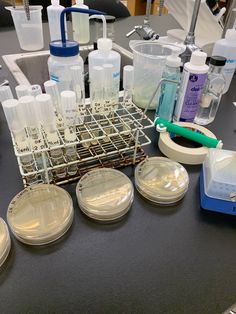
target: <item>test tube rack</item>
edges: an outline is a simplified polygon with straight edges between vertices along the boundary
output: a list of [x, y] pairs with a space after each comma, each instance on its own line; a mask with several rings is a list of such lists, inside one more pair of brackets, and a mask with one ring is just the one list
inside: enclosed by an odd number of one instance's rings
[[[51, 147], [48, 142], [44, 129], [42, 127], [43, 143], [32, 143], [30, 148], [22, 152], [18, 147], [12, 135], [13, 145], [23, 183], [25, 187], [30, 185], [29, 178], [33, 176], [37, 176], [37, 183], [43, 182], [42, 178], [52, 178], [50, 182], [59, 185], [68, 183], [77, 180], [84, 174], [90, 170], [103, 167], [118, 168], [138, 163], [147, 157], [142, 147], [151, 143], [150, 139], [143, 131], [154, 126], [153, 122], [135, 104], [131, 103], [127, 104], [122, 102], [116, 103], [116, 108], [108, 116], [94, 114], [91, 109], [90, 103], [86, 102], [86, 107], [83, 124], [76, 125], [76, 140], [66, 144], [64, 136], [64, 130], [57, 130], [60, 141], [60, 145]], [[50, 151], [60, 148], [64, 151], [71, 146], [76, 146], [77, 159], [72, 161], [68, 160], [65, 153], [63, 156], [63, 163], [54, 166], [51, 156]], [[67, 168], [73, 164], [78, 164], [78, 172], [74, 175], [67, 174], [62, 178], [57, 177], [56, 173], [59, 168]], [[27, 172], [25, 171], [21, 161], [23, 157], [31, 155], [34, 165], [35, 171]], [[38, 168], [35, 156], [41, 154], [43, 163], [43, 169]]]

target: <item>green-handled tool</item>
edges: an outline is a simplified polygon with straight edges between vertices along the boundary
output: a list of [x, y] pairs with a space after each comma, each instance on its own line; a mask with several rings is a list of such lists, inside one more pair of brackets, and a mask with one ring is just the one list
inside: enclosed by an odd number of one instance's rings
[[161, 119], [157, 117], [154, 122], [157, 130], [159, 132], [164, 132], [168, 131], [170, 133], [181, 135], [181, 136], [201, 144], [209, 148], [217, 148], [221, 149], [223, 146], [223, 142], [220, 140], [206, 136], [206, 135], [200, 133], [178, 125], [170, 122], [166, 120]]

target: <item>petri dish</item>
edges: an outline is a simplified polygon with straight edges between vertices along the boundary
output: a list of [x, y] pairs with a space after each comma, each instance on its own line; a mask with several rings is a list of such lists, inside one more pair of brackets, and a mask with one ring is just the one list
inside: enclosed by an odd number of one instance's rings
[[133, 202], [134, 192], [133, 184], [127, 176], [120, 171], [108, 168], [102, 168], [93, 170], [87, 173], [81, 178], [76, 187], [76, 193], [79, 206], [82, 212], [89, 217], [98, 221], [107, 222], [114, 221], [125, 215], [129, 210]]
[[11, 241], [9, 233], [8, 228], [5, 222], [1, 217], [0, 220], [0, 267], [1, 267], [7, 258], [9, 254], [11, 246]]
[[42, 245], [50, 243], [58, 239], [66, 233], [73, 221], [74, 212], [72, 200], [69, 194], [63, 189], [57, 186], [48, 184], [37, 184], [39, 185], [34, 185], [27, 188], [15, 196], [9, 205], [7, 213], [7, 220], [11, 230], [15, 237], [20, 241], [26, 244], [33, 245]]
[[170, 205], [175, 203], [182, 199], [187, 191], [189, 183], [189, 177], [187, 172], [185, 168], [180, 164], [167, 158], [163, 157], [152, 157], [143, 161], [136, 167], [135, 172], [135, 184], [138, 191], [142, 196], [152, 202], [159, 204], [163, 204]]

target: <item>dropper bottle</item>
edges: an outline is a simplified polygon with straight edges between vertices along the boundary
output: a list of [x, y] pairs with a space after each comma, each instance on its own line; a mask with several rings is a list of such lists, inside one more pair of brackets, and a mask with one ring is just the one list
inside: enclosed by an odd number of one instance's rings
[[[60, 140], [59, 136], [57, 132], [56, 121], [56, 117], [53, 106], [51, 96], [47, 94], [41, 94], [36, 97], [37, 104], [38, 108], [38, 111], [40, 115], [40, 120], [45, 133], [46, 139], [48, 143], [49, 149], [50, 147], [50, 152], [49, 152], [53, 166], [58, 166], [64, 164], [63, 152], [62, 148], [55, 148], [60, 145]], [[55, 175], [60, 178], [66, 177], [66, 171], [65, 167], [57, 167], [55, 170]]]
[[[22, 108], [19, 104], [18, 100], [14, 99], [8, 99], [10, 100], [5, 100], [2, 104], [5, 116], [10, 130], [14, 138], [16, 144], [16, 148], [18, 152], [22, 154], [24, 153], [28, 153], [27, 155], [19, 157], [22, 166], [23, 172], [28, 173], [35, 172], [36, 168], [34, 160], [32, 155], [30, 152], [30, 146], [25, 129], [24, 120], [22, 113]], [[37, 182], [37, 174], [35, 173], [34, 174], [25, 176], [26, 180], [29, 185]]]
[[[65, 125], [64, 136], [65, 144], [66, 142], [65, 155], [68, 163], [73, 162], [78, 160], [76, 145], [77, 144], [72, 144], [77, 141], [76, 130], [77, 113], [76, 96], [75, 92], [71, 91], [63, 91], [61, 94], [61, 100], [62, 112], [64, 120]], [[73, 164], [68, 165], [67, 170], [68, 175], [74, 175], [78, 172], [78, 167], [77, 163], [73, 163]]]

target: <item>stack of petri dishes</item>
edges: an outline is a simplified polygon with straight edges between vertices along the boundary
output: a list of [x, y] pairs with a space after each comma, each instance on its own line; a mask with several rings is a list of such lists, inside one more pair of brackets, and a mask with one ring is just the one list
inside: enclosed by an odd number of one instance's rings
[[84, 175], [77, 184], [76, 191], [78, 203], [81, 210], [84, 214], [93, 219], [103, 222], [111, 222], [117, 220], [126, 214], [129, 210], [133, 202], [134, 192], [133, 184], [127, 176], [120, 171], [108, 168], [102, 168], [100, 169], [96, 169], [89, 172]]
[[152, 202], [157, 204], [170, 205], [175, 203], [182, 199], [187, 191], [189, 183], [189, 177], [187, 172], [185, 168], [180, 164], [167, 158], [161, 157], [152, 157], [143, 161], [136, 167], [135, 172], [135, 184], [137, 189], [142, 196]]
[[27, 188], [15, 196], [9, 205], [7, 213], [7, 220], [11, 230], [16, 238], [23, 243], [31, 245], [42, 245], [50, 243], [62, 237], [67, 231], [73, 222], [74, 212], [72, 200], [69, 194], [63, 189], [57, 186], [48, 184], [39, 184]]
[[11, 241], [9, 233], [8, 228], [5, 222], [1, 217], [0, 219], [0, 267], [1, 267], [7, 258], [8, 255], [10, 251], [11, 245]]

